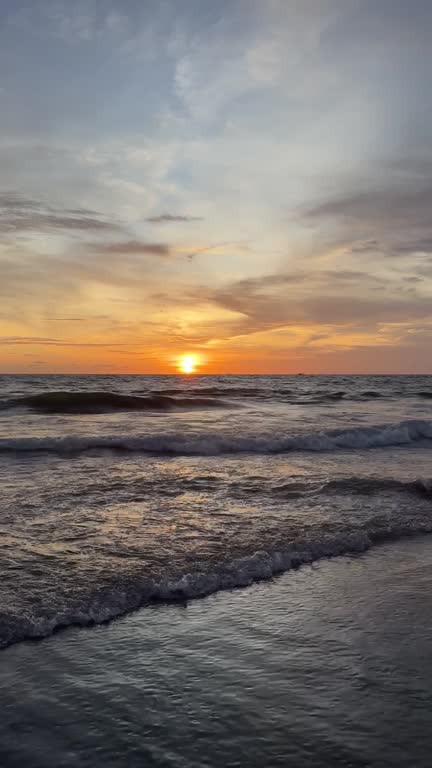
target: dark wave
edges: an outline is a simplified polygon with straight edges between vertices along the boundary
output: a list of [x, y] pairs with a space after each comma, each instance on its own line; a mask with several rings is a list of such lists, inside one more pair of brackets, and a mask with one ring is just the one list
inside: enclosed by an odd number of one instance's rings
[[[99, 413], [119, 411], [153, 411], [166, 412], [178, 409], [190, 410], [234, 407], [235, 403], [249, 400], [284, 403], [288, 405], [329, 405], [344, 401], [363, 402], [391, 396], [372, 390], [353, 392], [321, 389], [305, 391], [282, 388], [271, 389], [258, 387], [228, 386], [224, 387], [208, 386], [209, 387], [175, 388], [163, 390], [139, 390], [140, 394], [123, 394], [110, 391], [79, 392], [71, 391], [51, 391], [11, 398], [0, 403], [0, 410], [8, 410], [18, 408], [26, 408], [43, 413]], [[416, 392], [399, 393], [398, 397], [432, 399], [432, 391], [421, 390]]]
[[[226, 385], [222, 387], [216, 386], [185, 387], [181, 388], [177, 387], [172, 388], [148, 390], [137, 390], [137, 394], [150, 394], [153, 396], [196, 397], [194, 396], [215, 397], [230, 397], [251, 398], [270, 397], [274, 396], [275, 390], [264, 388], [255, 387], [233, 386]], [[291, 390], [280, 390], [289, 394]]]
[[[108, 391], [81, 392], [69, 391], [53, 391], [11, 398], [0, 403], [0, 411], [15, 408], [26, 408], [45, 413], [100, 413], [114, 411], [168, 411], [177, 409], [212, 408], [232, 407], [236, 403], [249, 400], [284, 403], [294, 405], [329, 405], [343, 401], [366, 401], [386, 397], [382, 393], [372, 390], [354, 392], [321, 389], [305, 391], [282, 388], [269, 388], [234, 386], [210, 386], [206, 387], [183, 388], [177, 387], [161, 390], [139, 390], [133, 394], [124, 394]], [[432, 399], [432, 392], [420, 391], [399, 396]]]
[[117, 500], [120, 495], [123, 502], [134, 501], [138, 499], [165, 496], [172, 497], [186, 493], [211, 494], [222, 495], [225, 500], [239, 499], [262, 498], [266, 503], [270, 500], [291, 501], [322, 496], [373, 496], [381, 494], [394, 494], [411, 495], [422, 498], [432, 497], [432, 479], [423, 478], [412, 481], [400, 480], [395, 478], [358, 476], [342, 477], [331, 480], [294, 478], [283, 482], [273, 482], [263, 476], [251, 477], [241, 480], [227, 481], [226, 478], [211, 474], [204, 474], [191, 477], [177, 477], [173, 483], [161, 486], [159, 481], [149, 477], [135, 479], [94, 481], [90, 488], [71, 489], [68, 494], [74, 498], [84, 496], [88, 499], [95, 493], [95, 503], [98, 503], [102, 493], [105, 500], [112, 499]]
[[368, 391], [363, 391], [360, 396], [364, 399], [374, 399], [383, 397], [383, 394], [379, 392], [372, 390], [366, 390]]
[[[284, 387], [278, 388], [230, 386], [221, 387], [212, 386], [208, 387], [198, 387], [191, 389], [174, 388], [163, 390], [151, 390], [151, 396], [161, 396], [165, 395], [172, 396], [190, 397], [201, 396], [218, 398], [223, 397], [231, 399], [251, 399], [282, 402], [289, 404], [315, 404], [336, 402], [344, 399], [353, 401], [375, 399], [383, 397], [382, 393], [376, 391], [368, 390], [357, 393], [340, 390], [331, 391], [325, 390], [314, 390], [306, 391], [289, 389]], [[139, 394], [146, 394], [144, 390], [139, 390]]]
[[[290, 500], [325, 495], [370, 496], [385, 493], [394, 493], [409, 494], [424, 498], [432, 496], [432, 480], [424, 479], [418, 479], [414, 481], [402, 481], [395, 478], [390, 478], [351, 476], [326, 481], [302, 480], [293, 480], [277, 484], [266, 484], [264, 478], [255, 484], [248, 481], [244, 483], [238, 482], [231, 485], [230, 490], [231, 495], [239, 497], [260, 496], [279, 498], [283, 500]], [[202, 490], [202, 483], [187, 481], [189, 490]]]
[[293, 404], [321, 404], [336, 402], [340, 401], [346, 398], [346, 392], [342, 391], [336, 391], [334, 392], [325, 392], [315, 395], [312, 393], [301, 398], [293, 399]]
[[424, 479], [418, 479], [414, 481], [402, 481], [391, 478], [355, 477], [341, 478], [329, 481], [323, 485], [320, 491], [324, 493], [335, 494], [360, 495], [371, 495], [386, 492], [397, 492], [413, 494], [419, 496], [428, 497], [432, 495], [432, 481]]
[[26, 396], [10, 400], [3, 404], [2, 409], [22, 407], [45, 413], [101, 413], [113, 411], [167, 411], [177, 409], [201, 409], [225, 407], [230, 405], [224, 401], [212, 398], [200, 397], [180, 397], [176, 398], [165, 395], [150, 395], [143, 397], [119, 394], [111, 392], [50, 392]]

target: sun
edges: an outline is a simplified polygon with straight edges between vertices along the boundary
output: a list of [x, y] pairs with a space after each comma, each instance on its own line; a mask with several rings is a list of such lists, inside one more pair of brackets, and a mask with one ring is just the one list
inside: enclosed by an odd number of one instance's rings
[[186, 374], [192, 374], [196, 372], [196, 370], [200, 363], [200, 360], [197, 355], [189, 354], [181, 356], [178, 363], [178, 367], [181, 373]]

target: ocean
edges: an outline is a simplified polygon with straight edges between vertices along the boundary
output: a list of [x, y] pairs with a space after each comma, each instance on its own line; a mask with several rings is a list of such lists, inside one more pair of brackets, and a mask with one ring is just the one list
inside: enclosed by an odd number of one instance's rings
[[[426, 765], [432, 739], [408, 723], [402, 736], [393, 726], [406, 721], [407, 701], [421, 722], [432, 705], [432, 687], [410, 690], [420, 674], [432, 676], [424, 661], [427, 633], [432, 627], [432, 610], [425, 615], [432, 564], [431, 539], [419, 535], [432, 532], [432, 376], [123, 376], [0, 376], [0, 678], [7, 691], [0, 730], [0, 757], [2, 766], [91, 766]], [[379, 745], [373, 734], [385, 717], [380, 708], [390, 707]], [[413, 619], [420, 624], [417, 640], [410, 633]], [[421, 613], [415, 613], [423, 585]]]

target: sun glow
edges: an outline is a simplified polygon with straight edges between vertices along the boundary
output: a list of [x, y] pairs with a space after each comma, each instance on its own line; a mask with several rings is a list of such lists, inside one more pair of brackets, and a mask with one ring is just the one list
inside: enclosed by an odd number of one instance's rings
[[197, 355], [185, 355], [180, 358], [178, 363], [178, 367], [181, 373], [186, 374], [192, 374], [196, 372], [196, 370], [200, 363], [200, 360]]

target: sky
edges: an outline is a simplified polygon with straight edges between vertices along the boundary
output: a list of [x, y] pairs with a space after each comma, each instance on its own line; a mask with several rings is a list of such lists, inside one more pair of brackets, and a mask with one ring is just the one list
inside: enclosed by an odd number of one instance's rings
[[426, 0], [92, 0], [0, 0], [0, 373], [171, 373], [182, 355], [198, 355], [202, 373], [432, 373], [432, 85], [430, 55], [432, 3]]

